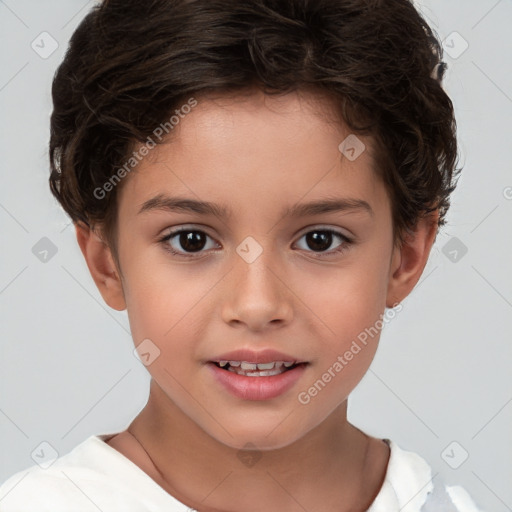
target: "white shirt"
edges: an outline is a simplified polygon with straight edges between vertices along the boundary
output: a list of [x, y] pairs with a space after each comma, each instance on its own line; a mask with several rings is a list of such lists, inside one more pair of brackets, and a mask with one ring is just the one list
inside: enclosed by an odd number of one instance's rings
[[[57, 458], [46, 470], [36, 464], [9, 477], [0, 487], [0, 512], [192, 512], [189, 508], [169, 494], [146, 473], [129, 459], [105, 442], [114, 433], [90, 436], [68, 453]], [[386, 440], [390, 447], [390, 457], [384, 482], [377, 496], [367, 512], [480, 512], [464, 489], [460, 487], [445, 487], [436, 476], [433, 480], [430, 467], [425, 460], [415, 453], [403, 450], [392, 441]]]

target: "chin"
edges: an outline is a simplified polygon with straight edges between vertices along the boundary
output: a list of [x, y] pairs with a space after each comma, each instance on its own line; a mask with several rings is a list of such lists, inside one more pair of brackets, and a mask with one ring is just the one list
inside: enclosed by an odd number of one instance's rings
[[258, 421], [253, 421], [246, 417], [241, 419], [237, 422], [231, 422], [227, 428], [229, 435], [225, 430], [220, 427], [213, 432], [209, 429], [205, 431], [219, 442], [231, 448], [239, 450], [242, 449], [265, 451], [275, 450], [287, 447], [302, 438], [309, 430], [296, 421], [287, 421], [285, 415], [278, 419], [274, 419], [266, 421], [262, 421], [260, 417]]

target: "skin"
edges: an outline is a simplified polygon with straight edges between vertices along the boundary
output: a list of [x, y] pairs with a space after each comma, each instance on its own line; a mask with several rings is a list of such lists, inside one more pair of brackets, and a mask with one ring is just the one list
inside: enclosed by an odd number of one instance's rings
[[[376, 352], [378, 334], [305, 406], [297, 399], [349, 348], [356, 337], [411, 292], [421, 275], [437, 232], [437, 214], [422, 220], [401, 248], [393, 245], [390, 201], [383, 184], [375, 175], [371, 138], [358, 136], [367, 148], [354, 162], [343, 156], [337, 147], [351, 132], [341, 121], [335, 123], [327, 114], [333, 110], [329, 100], [309, 93], [291, 93], [273, 98], [258, 92], [242, 97], [205, 97], [177, 126], [169, 143], [157, 146], [124, 181], [119, 191], [118, 268], [107, 244], [102, 241], [100, 229], [95, 232], [82, 225], [76, 225], [77, 239], [93, 278], [107, 304], [117, 310], [127, 310], [135, 346], [148, 337], [161, 353], [147, 368], [152, 377], [148, 403], [127, 429], [107, 442], [133, 461], [174, 497], [199, 511], [303, 511], [342, 512], [366, 510], [381, 489], [390, 451], [385, 443], [362, 432], [347, 421], [347, 397], [365, 374]], [[205, 362], [225, 352], [240, 348], [272, 348], [310, 362], [295, 387], [275, 399], [261, 401], [243, 400], [230, 394], [213, 379]], [[143, 202], [161, 193], [208, 201], [232, 208], [233, 216], [224, 218], [187, 212], [151, 211], [137, 214]], [[282, 208], [327, 197], [364, 199], [372, 206], [374, 216], [362, 211], [342, 211], [292, 218], [282, 217]], [[189, 258], [174, 256], [165, 249], [165, 244], [186, 255], [179, 235], [169, 242], [158, 242], [171, 230], [182, 226], [205, 233], [203, 250]], [[336, 236], [328, 238], [323, 252], [303, 235], [330, 227], [354, 240], [341, 254], [333, 252], [345, 242]], [[235, 250], [248, 235], [254, 238], [264, 251], [252, 264], [245, 261]], [[246, 443], [251, 443], [261, 458], [251, 467], [239, 458]]]

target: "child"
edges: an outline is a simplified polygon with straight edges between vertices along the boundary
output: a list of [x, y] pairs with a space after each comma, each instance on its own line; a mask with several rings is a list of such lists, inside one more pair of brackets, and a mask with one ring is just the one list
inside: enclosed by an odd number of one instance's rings
[[371, 365], [385, 316], [413, 290], [421, 275], [455, 187], [457, 148], [453, 105], [441, 86], [444, 69], [439, 41], [409, 0], [105, 0], [90, 11], [72, 36], [69, 49], [54, 78], [50, 149], [52, 192], [75, 223], [77, 239], [92, 276], [106, 303], [118, 311], [127, 310], [134, 343], [152, 378], [148, 403], [125, 431], [92, 436], [45, 468], [34, 466], [9, 478], [0, 489], [1, 512], [75, 511], [328, 512], [472, 512], [478, 509], [461, 487], [446, 487], [420, 456], [404, 450], [390, 440], [371, 437], [347, 421], [347, 398]]

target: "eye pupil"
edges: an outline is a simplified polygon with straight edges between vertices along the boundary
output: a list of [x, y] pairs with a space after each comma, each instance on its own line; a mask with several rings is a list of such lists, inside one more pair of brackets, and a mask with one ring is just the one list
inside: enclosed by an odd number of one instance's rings
[[196, 231], [188, 231], [180, 233], [179, 240], [181, 247], [188, 252], [195, 252], [199, 251], [203, 249], [205, 244], [205, 239], [204, 234]]
[[332, 243], [332, 234], [328, 232], [324, 231], [315, 231], [306, 235], [307, 239], [308, 246], [313, 249], [323, 251], [329, 248]]

